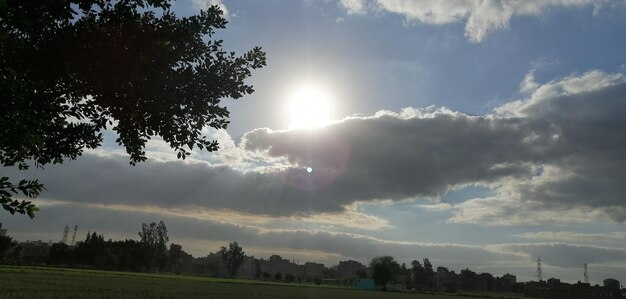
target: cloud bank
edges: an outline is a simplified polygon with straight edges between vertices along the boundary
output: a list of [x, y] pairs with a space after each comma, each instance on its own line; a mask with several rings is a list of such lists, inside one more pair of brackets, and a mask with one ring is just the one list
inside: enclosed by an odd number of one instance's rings
[[[350, 117], [322, 128], [278, 131], [259, 129], [246, 133], [237, 146], [231, 141], [219, 162], [190, 162], [154, 160], [136, 167], [129, 167], [124, 156], [113, 154], [88, 154], [78, 160], [41, 171], [33, 170], [25, 174], [41, 179], [48, 187], [46, 197], [56, 200], [107, 204], [150, 205], [166, 208], [193, 208], [234, 211], [247, 214], [287, 217], [345, 213], [353, 203], [384, 200], [395, 201], [425, 199], [436, 203], [448, 191], [469, 186], [482, 186], [493, 190], [493, 196], [474, 199], [450, 206], [454, 214], [452, 222], [507, 224], [570, 222], [589, 216], [609, 218], [617, 222], [626, 221], [626, 184], [626, 117], [626, 76], [593, 71], [541, 84], [527, 77], [525, 84], [533, 87], [526, 98], [501, 105], [490, 115], [472, 116], [442, 108], [408, 108], [398, 113], [383, 110], [372, 116]], [[13, 176], [25, 175], [13, 169], [2, 169]]]
[[423, 1], [401, 0], [340, 0], [338, 4], [350, 14], [365, 14], [378, 11], [388, 12], [398, 14], [404, 17], [408, 23], [418, 22], [426, 24], [438, 25], [461, 22], [465, 22], [465, 35], [471, 42], [481, 42], [488, 34], [508, 27], [511, 19], [520, 16], [537, 16], [552, 8], [562, 8], [594, 6], [594, 15], [601, 6], [613, 4], [618, 5], [623, 4], [618, 1], [606, 0], [532, 0], [528, 1], [484, 0], [429, 0]]

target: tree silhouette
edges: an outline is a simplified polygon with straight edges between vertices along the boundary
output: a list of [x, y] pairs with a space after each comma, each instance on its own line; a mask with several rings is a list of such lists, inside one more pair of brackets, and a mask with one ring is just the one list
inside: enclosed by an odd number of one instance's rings
[[433, 267], [428, 258], [424, 258], [423, 261], [424, 265], [425, 285], [428, 289], [433, 289], [435, 286], [435, 273], [433, 269]]
[[95, 231], [93, 232], [88, 232], [84, 241], [79, 243], [76, 247], [74, 251], [75, 257], [76, 255], [76, 260], [79, 264], [92, 266], [95, 265], [96, 257], [102, 254], [106, 251], [106, 243], [102, 234], [98, 235]]
[[22, 248], [17, 241], [13, 240], [10, 236], [4, 236], [0, 235], [0, 263], [19, 263], [21, 254]]
[[400, 272], [400, 266], [395, 260], [392, 256], [380, 256], [372, 259], [370, 263], [370, 267], [372, 270], [372, 277], [375, 283], [383, 288], [383, 290], [386, 290], [386, 283], [394, 279], [396, 275]]
[[229, 276], [234, 277], [240, 265], [242, 264], [245, 254], [243, 250], [238, 244], [237, 242], [232, 242], [234, 243], [230, 243], [228, 248], [222, 246], [219, 253], [226, 268]]
[[425, 289], [426, 287], [425, 276], [426, 278], [425, 270], [418, 260], [413, 260], [411, 263], [412, 267], [411, 270], [411, 274], [413, 282], [415, 287], [419, 289]]
[[[258, 46], [241, 56], [222, 51], [222, 41], [212, 39], [215, 30], [225, 28], [226, 22], [219, 7], [213, 6], [195, 15], [179, 18], [170, 10], [171, 0], [53, 0], [41, 1], [1, 0], [0, 5], [0, 165], [16, 166], [21, 170], [27, 169], [33, 164], [37, 167], [77, 158], [86, 149], [101, 146], [103, 130], [111, 129], [118, 134], [117, 143], [126, 149], [132, 165], [146, 160], [144, 145], [153, 136], [160, 136], [183, 160], [194, 147], [211, 151], [218, 150], [218, 143], [201, 134], [205, 127], [220, 129], [227, 127], [229, 111], [219, 103], [224, 98], [236, 99], [253, 92], [253, 87], [243, 82], [251, 74], [251, 70], [265, 66], [265, 54]], [[37, 181], [29, 180], [15, 184], [2, 177], [4, 184], [0, 184], [0, 203], [7, 212], [26, 214], [33, 218], [37, 209], [30, 201], [14, 199], [14, 185], [27, 197], [36, 197], [44, 188]]]
[[144, 223], [142, 225], [142, 231], [138, 233], [141, 238], [140, 242], [144, 250], [144, 263], [146, 270], [150, 272], [155, 269], [160, 269], [164, 268], [167, 262], [167, 247], [166, 245], [169, 240], [167, 233], [167, 229], [163, 221], [161, 221], [157, 224], [153, 222], [148, 225]]

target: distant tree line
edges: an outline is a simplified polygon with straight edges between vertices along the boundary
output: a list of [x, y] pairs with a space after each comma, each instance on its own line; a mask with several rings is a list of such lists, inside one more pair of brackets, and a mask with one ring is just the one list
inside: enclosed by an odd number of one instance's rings
[[[50, 246], [48, 255], [45, 259], [46, 265], [59, 266], [104, 269], [108, 270], [141, 271], [152, 272], [165, 270], [171, 266], [168, 262], [168, 252], [166, 243], [169, 241], [166, 227], [163, 221], [157, 223], [143, 224], [139, 241], [126, 239], [122, 241], [105, 240], [103, 235], [94, 231], [87, 233], [85, 240], [76, 244], [76, 246], [70, 246], [61, 242], [55, 243]], [[9, 236], [0, 236], [0, 263], [11, 264], [29, 263], [22, 259], [23, 247]]]
[[137, 271], [148, 272], [164, 271], [168, 265], [168, 252], [166, 244], [169, 240], [166, 226], [162, 220], [158, 223], [142, 224], [142, 230], [137, 234], [141, 237], [139, 241], [126, 239], [122, 241], [105, 240], [103, 235], [96, 232], [89, 232], [84, 241], [80, 242], [74, 247], [61, 242], [52, 244], [48, 260], [48, 265], [86, 267], [110, 270]]
[[[34, 260], [25, 259], [24, 249], [19, 243], [8, 236], [0, 236], [0, 264], [43, 264], [54, 266], [101, 269], [108, 270], [143, 272], [167, 272], [180, 273], [181, 259], [183, 252], [180, 246], [172, 246], [168, 251], [167, 244], [169, 240], [167, 228], [164, 221], [157, 223], [143, 224], [139, 234], [140, 240], [132, 240], [128, 239], [115, 241], [110, 239], [106, 241], [103, 235], [96, 232], [88, 232], [84, 240], [72, 246], [62, 242], [53, 243], [49, 246], [44, 244], [49, 249], [44, 257]], [[246, 254], [236, 241], [226, 247], [221, 247], [217, 254], [221, 256], [221, 261], [227, 270], [229, 276], [234, 277]], [[25, 242], [23, 246], [29, 246]]]
[[[453, 270], [446, 281], [438, 281], [432, 263], [426, 258], [412, 261], [409, 266], [398, 263], [393, 256], [379, 256], [372, 259], [367, 268], [358, 262], [348, 261], [358, 265], [346, 274], [345, 263], [342, 269], [337, 266], [317, 268], [319, 275], [310, 275], [300, 270], [288, 270], [292, 266], [296, 269], [303, 266], [278, 258], [290, 265], [266, 268], [260, 264], [270, 262], [251, 258], [247, 262], [246, 267], [241, 267], [247, 257], [242, 247], [235, 241], [221, 248], [214, 254], [196, 258], [183, 251], [180, 245], [172, 244], [168, 251], [167, 244], [169, 240], [166, 225], [161, 221], [157, 223], [143, 224], [138, 235], [140, 240], [105, 240], [104, 236], [95, 232], [89, 232], [83, 241], [71, 246], [61, 242], [49, 245], [41, 242], [47, 250], [40, 259], [33, 259], [32, 249], [28, 242], [20, 244], [8, 236], [0, 236], [0, 264], [28, 264], [100, 269], [121, 271], [182, 273], [226, 277], [234, 277], [238, 275], [250, 279], [259, 279], [295, 283], [333, 284], [337, 285], [356, 286], [359, 279], [372, 279], [377, 288], [384, 290], [389, 286], [395, 289], [399, 288], [420, 291], [444, 291], [494, 289], [512, 290], [510, 282], [494, 281], [490, 287], [484, 285], [491, 275], [486, 273], [477, 274], [467, 269], [456, 275]], [[245, 269], [243, 273], [237, 273], [240, 268]]]

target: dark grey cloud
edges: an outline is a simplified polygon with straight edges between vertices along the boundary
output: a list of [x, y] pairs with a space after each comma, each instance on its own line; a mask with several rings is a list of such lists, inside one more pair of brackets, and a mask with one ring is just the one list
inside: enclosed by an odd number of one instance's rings
[[17, 171], [4, 172], [14, 177], [25, 177], [38, 178], [48, 187], [44, 197], [49, 199], [75, 202], [92, 203], [139, 205], [151, 205], [168, 208], [185, 208], [194, 207], [216, 209], [226, 209], [258, 214], [283, 215], [303, 214], [333, 209], [315, 199], [316, 191], [307, 191], [289, 187], [286, 182], [286, 177], [291, 173], [299, 172], [304, 173], [303, 169], [290, 169], [274, 173], [242, 172], [226, 166], [212, 166], [206, 163], [186, 163], [178, 161], [161, 161], [155, 160], [132, 167], [128, 165], [127, 157], [119, 155], [104, 156], [87, 154], [79, 159], [62, 165], [47, 167], [44, 171], [34, 170], [21, 173]]
[[[314, 131], [271, 132], [267, 130], [256, 130], [243, 136], [245, 150], [256, 151], [270, 148], [268, 155], [275, 157], [287, 157], [292, 164], [288, 168], [264, 173], [252, 171], [244, 172], [225, 166], [214, 166], [204, 163], [166, 162], [155, 160], [133, 167], [128, 166], [125, 156], [117, 155], [104, 156], [89, 154], [63, 165], [48, 167], [43, 171], [26, 171], [27, 176], [40, 178], [48, 187], [46, 198], [60, 200], [98, 203], [149, 204], [164, 207], [188, 207], [193, 206], [215, 209], [229, 209], [242, 212], [275, 215], [313, 214], [323, 212], [342, 212], [345, 205], [358, 201], [381, 199], [398, 200], [417, 197], [438, 197], [455, 185], [495, 181], [502, 177], [527, 177], [531, 170], [524, 162], [534, 159], [532, 149], [523, 146], [524, 132], [519, 129], [519, 121], [513, 120], [497, 125], [493, 119], [437, 112], [432, 118], [406, 118], [390, 115], [383, 115], [371, 118], [354, 118]], [[307, 173], [305, 167], [313, 167], [313, 173]], [[21, 175], [13, 171], [12, 176]]]
[[[517, 205], [509, 205], [504, 214], [492, 213], [490, 217], [503, 217], [520, 212], [527, 212], [524, 207], [557, 211], [569, 210], [573, 208], [597, 210], [619, 222], [626, 220], [626, 143], [626, 83], [622, 75], [611, 75], [596, 71], [543, 84], [535, 83], [535, 90], [527, 99], [510, 103], [496, 109], [496, 114], [483, 117], [476, 117], [444, 111], [407, 110], [400, 114], [383, 113], [375, 117], [349, 119], [317, 131], [271, 131], [266, 129], [256, 130], [244, 136], [244, 147], [249, 150], [264, 151], [271, 156], [284, 156], [297, 165], [317, 164], [320, 169], [331, 168], [340, 169], [341, 173], [328, 189], [334, 195], [339, 195], [348, 200], [397, 199], [416, 197], [436, 197], [456, 186], [467, 184], [489, 184], [496, 192], [494, 199], [505, 197], [517, 199]], [[348, 159], [344, 167], [343, 152], [347, 152]], [[492, 200], [481, 201], [488, 209]]]
[[[473, 117], [458, 113], [448, 113], [444, 111], [434, 111], [431, 117], [404, 117], [400, 115], [384, 114], [368, 118], [353, 118], [316, 130], [274, 131], [258, 129], [243, 136], [243, 148], [253, 151], [265, 151], [272, 157], [286, 156], [293, 163], [302, 167], [311, 166], [314, 170], [311, 182], [316, 183], [315, 176], [317, 170], [321, 181], [328, 179], [330, 183], [322, 185], [325, 196], [334, 202], [376, 199], [402, 199], [418, 197], [438, 197], [443, 194], [452, 186], [482, 182], [489, 183], [508, 176], [527, 177], [533, 170], [523, 163], [538, 159], [535, 148], [526, 145], [524, 139], [528, 132], [524, 120], [516, 119], [502, 120], [484, 117]], [[423, 113], [418, 110], [406, 110], [405, 113]]]

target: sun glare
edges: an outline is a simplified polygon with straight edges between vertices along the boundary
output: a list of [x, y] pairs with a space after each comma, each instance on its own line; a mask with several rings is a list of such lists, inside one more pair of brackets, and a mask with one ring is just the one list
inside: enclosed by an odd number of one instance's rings
[[289, 129], [302, 128], [313, 128], [325, 125], [330, 121], [331, 113], [331, 95], [323, 88], [312, 84], [300, 85], [292, 91], [288, 97], [287, 107], [287, 111], [289, 118]]

